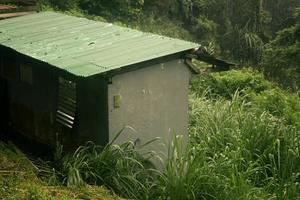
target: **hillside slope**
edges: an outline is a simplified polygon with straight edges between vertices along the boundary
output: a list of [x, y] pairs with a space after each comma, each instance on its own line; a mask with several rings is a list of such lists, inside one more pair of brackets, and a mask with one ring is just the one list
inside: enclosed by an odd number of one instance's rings
[[117, 196], [113, 194], [106, 189], [102, 187], [92, 186], [87, 186], [79, 189], [77, 188], [69, 188], [61, 185], [56, 181], [54, 177], [37, 177], [32, 166], [28, 160], [21, 154], [16, 152], [13, 147], [4, 143], [0, 141], [0, 199], [3, 200], [23, 200], [21, 199], [28, 200], [28, 199], [35, 200], [57, 200], [55, 199], [64, 200], [84, 199], [107, 200], [121, 200]]

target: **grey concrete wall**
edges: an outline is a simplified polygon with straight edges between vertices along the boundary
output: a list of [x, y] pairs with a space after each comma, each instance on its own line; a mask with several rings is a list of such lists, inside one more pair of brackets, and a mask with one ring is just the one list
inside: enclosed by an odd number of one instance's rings
[[[137, 146], [145, 143], [159, 136], [160, 140], [147, 146], [145, 150], [153, 150], [163, 157], [167, 154], [167, 146], [170, 140], [174, 138], [175, 134], [184, 136], [186, 142], [188, 138], [188, 85], [191, 74], [189, 68], [184, 64], [183, 60], [176, 60], [159, 64], [123, 74], [114, 76], [111, 83], [108, 87], [109, 135], [110, 142], [120, 130], [127, 125], [132, 128], [126, 128], [115, 143], [121, 143], [129, 140], [137, 142]], [[120, 96], [119, 107], [115, 107], [114, 102], [114, 96]]]

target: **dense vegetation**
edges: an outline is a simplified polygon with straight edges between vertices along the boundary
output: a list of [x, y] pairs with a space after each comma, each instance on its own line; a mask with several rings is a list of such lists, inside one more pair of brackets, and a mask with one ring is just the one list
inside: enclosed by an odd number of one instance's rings
[[296, 8], [294, 16], [296, 22], [293, 26], [280, 30], [274, 40], [267, 44], [263, 53], [262, 61], [262, 65], [264, 68], [267, 75], [280, 82], [286, 87], [295, 88], [299, 88], [300, 84], [300, 8]]
[[50, 168], [45, 171], [43, 168], [43, 176], [40, 176], [27, 158], [13, 145], [4, 143], [0, 141], [0, 199], [3, 200], [70, 200], [78, 199], [109, 200], [122, 200], [103, 187], [88, 186], [83, 189], [67, 187], [54, 180], [56, 180], [54, 171]]

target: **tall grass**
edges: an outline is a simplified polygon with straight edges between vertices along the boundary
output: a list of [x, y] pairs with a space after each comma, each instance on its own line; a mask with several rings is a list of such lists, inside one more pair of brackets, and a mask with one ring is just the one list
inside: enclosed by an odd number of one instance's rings
[[[73, 187], [81, 187], [88, 183], [94, 185], [103, 185], [120, 195], [127, 198], [134, 199], [150, 199], [150, 191], [153, 191], [156, 186], [155, 179], [160, 173], [159, 171], [154, 169], [153, 165], [141, 155], [140, 151], [136, 149], [134, 143], [130, 141], [120, 145], [113, 144], [113, 141], [104, 147], [99, 146], [89, 142], [84, 146], [79, 147], [73, 154], [69, 154], [62, 158], [61, 169], [65, 175], [64, 180], [67, 185]], [[121, 134], [122, 130], [117, 136]]]
[[[211, 160], [215, 169], [217, 174], [223, 175], [227, 185], [226, 190], [221, 192], [225, 198], [228, 193], [228, 199], [235, 197], [234, 199], [255, 197], [251, 195], [261, 195], [265, 198], [292, 199], [300, 198], [300, 189], [299, 185], [300, 177], [300, 156], [299, 152], [300, 146], [300, 131], [296, 127], [285, 125], [280, 118], [277, 118], [267, 112], [249, 105], [244, 102], [240, 96], [236, 93], [231, 101], [220, 99], [212, 101], [204, 96], [198, 97], [192, 96], [190, 105], [192, 111], [190, 114], [191, 121], [190, 132], [193, 145], [196, 150], [196, 155], [206, 160]], [[260, 196], [256, 198], [263, 198]]]
[[219, 199], [300, 199], [300, 129], [292, 124], [288, 125], [285, 118], [274, 114], [270, 111], [254, 104], [237, 91], [231, 98], [211, 96], [206, 92], [190, 94], [190, 144], [185, 150], [181, 137], [176, 137], [171, 144], [163, 170], [156, 170], [147, 159], [140, 155], [140, 151], [134, 147], [133, 142], [127, 142], [121, 145], [109, 144], [103, 148], [91, 143], [79, 148], [75, 153], [64, 157], [62, 167], [66, 183], [71, 186], [77, 186], [81, 187], [87, 184], [104, 185], [125, 198], [138, 199], [178, 200]]

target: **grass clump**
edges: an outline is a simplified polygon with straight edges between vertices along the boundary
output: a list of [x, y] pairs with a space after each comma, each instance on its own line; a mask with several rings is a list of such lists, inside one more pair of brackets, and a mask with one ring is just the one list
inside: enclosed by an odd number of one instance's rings
[[89, 142], [84, 146], [80, 147], [72, 154], [68, 154], [62, 158], [60, 167], [65, 175], [64, 179], [69, 187], [81, 187], [86, 184], [95, 185], [103, 185], [108, 188], [124, 197], [132, 199], [150, 199], [150, 192], [156, 186], [154, 181], [159, 174], [159, 171], [155, 170], [151, 162], [146, 160], [135, 147], [134, 142], [127, 142], [120, 145], [116, 145], [111, 143], [104, 147], [99, 146]]
[[251, 107], [246, 103], [236, 94], [232, 100], [218, 99], [212, 102], [204, 96], [198, 97], [192, 97], [191, 104], [191, 122], [190, 131], [192, 143], [196, 150], [196, 154], [202, 161], [198, 163], [211, 164], [210, 168], [217, 170], [209, 175], [212, 176], [221, 176], [223, 188], [220, 192], [224, 199], [270, 199], [274, 198], [283, 199], [291, 199], [300, 197], [299, 177], [300, 167], [299, 169], [300, 159], [299, 149], [300, 145], [300, 130], [293, 126], [285, 125], [282, 121], [269, 113], [263, 111], [259, 108]]
[[58, 199], [61, 200], [88, 199], [103, 200], [101, 199], [114, 200], [121, 199], [114, 195], [106, 189], [101, 187], [89, 186], [84, 187], [86, 188], [77, 189], [69, 188], [59, 184], [54, 185], [49, 183], [46, 179], [42, 179], [35, 174], [32, 166], [26, 158], [9, 145], [8, 145], [0, 141], [0, 199], [9, 200], [54, 200]]

